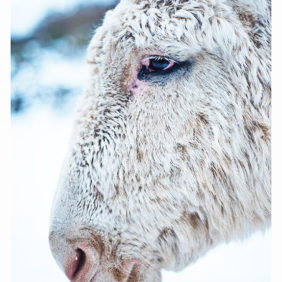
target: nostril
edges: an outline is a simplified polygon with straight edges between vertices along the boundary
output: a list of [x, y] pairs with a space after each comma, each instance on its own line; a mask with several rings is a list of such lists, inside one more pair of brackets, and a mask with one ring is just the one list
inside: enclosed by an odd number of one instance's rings
[[75, 253], [75, 256], [72, 258], [67, 267], [66, 274], [70, 280], [74, 280], [82, 269], [85, 264], [86, 260], [86, 255], [84, 251], [78, 248]]
[[70, 281], [75, 282], [91, 281], [95, 275], [99, 267], [100, 263], [101, 254], [104, 247], [102, 239], [94, 234], [90, 234], [81, 230], [78, 234], [81, 236], [77, 236], [76, 230], [71, 232], [73, 233], [68, 233], [68, 236], [59, 233], [51, 232], [50, 237], [50, 245], [52, 253], [55, 259], [58, 264]]
[[73, 278], [75, 278], [75, 277], [83, 267], [85, 263], [86, 259], [86, 255], [81, 249], [77, 249], [76, 251], [76, 255], [75, 259], [77, 262], [76, 268], [73, 274]]

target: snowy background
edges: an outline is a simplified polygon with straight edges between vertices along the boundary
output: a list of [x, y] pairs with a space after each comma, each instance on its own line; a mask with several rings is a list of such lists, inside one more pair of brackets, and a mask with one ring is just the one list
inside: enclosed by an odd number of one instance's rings
[[[107, 8], [112, 6], [115, 1], [57, 0], [12, 0], [11, 20], [12, 38], [12, 48], [11, 71], [12, 82], [11, 89], [11, 106], [12, 114], [11, 131], [12, 171], [13, 171], [11, 196], [13, 200], [13, 205], [11, 211], [11, 245], [12, 252], [11, 277], [13, 282], [63, 282], [68, 280], [58, 268], [49, 250], [48, 241], [49, 216], [53, 195], [56, 187], [62, 161], [65, 155], [77, 97], [81, 94], [86, 77], [87, 69], [85, 63], [85, 48], [96, 27], [101, 21], [101, 16]], [[264, 234], [258, 233], [243, 242], [235, 242], [215, 248], [193, 265], [178, 274], [163, 271], [163, 281], [168, 282], [186, 281], [191, 282], [271, 282], [271, 237], [269, 231]], [[89, 15], [89, 11], [94, 14], [93, 21]], [[64, 25], [67, 20], [68, 24]]]

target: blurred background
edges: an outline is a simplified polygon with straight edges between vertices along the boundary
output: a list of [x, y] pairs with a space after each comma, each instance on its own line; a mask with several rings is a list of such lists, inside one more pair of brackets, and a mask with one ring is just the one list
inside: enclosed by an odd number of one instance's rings
[[[65, 154], [74, 114], [77, 97], [82, 94], [87, 75], [87, 69], [85, 61], [86, 49], [89, 42], [96, 29], [101, 23], [105, 12], [118, 4], [115, 0], [11, 0], [11, 132], [12, 170], [13, 174], [11, 196], [12, 200], [11, 217], [12, 281], [45, 282], [64, 282], [68, 281], [62, 272], [58, 268], [49, 251], [48, 240], [49, 215], [53, 196], [56, 187], [61, 165]], [[201, 282], [213, 281], [220, 282], [262, 282], [271, 281], [270, 231], [265, 234], [257, 233], [244, 242], [235, 242], [217, 247], [196, 263], [180, 273], [163, 272], [163, 281], [168, 282], [186, 281]]]
[[104, 1], [100, 0], [84, 1], [86, 0], [63, 0], [59, 1], [51, 0], [41, 0], [37, 1], [27, 0], [12, 0], [12, 22], [11, 26], [12, 32], [11, 45], [12, 59], [11, 68], [12, 86], [11, 109], [13, 115], [24, 114], [39, 104], [43, 104], [61, 113], [73, 109], [74, 101], [81, 91], [85, 77], [85, 67], [84, 60], [86, 47], [97, 26], [101, 23], [105, 12], [115, 6], [117, 1], [113, 0]]

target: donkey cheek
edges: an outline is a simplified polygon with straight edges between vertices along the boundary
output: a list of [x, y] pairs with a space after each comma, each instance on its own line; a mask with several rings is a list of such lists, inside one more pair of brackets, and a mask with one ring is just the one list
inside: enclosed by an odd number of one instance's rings
[[142, 95], [147, 87], [146, 82], [142, 82], [144, 81], [137, 80], [136, 82], [130, 90], [130, 92], [131, 92], [133, 96], [137, 96]]

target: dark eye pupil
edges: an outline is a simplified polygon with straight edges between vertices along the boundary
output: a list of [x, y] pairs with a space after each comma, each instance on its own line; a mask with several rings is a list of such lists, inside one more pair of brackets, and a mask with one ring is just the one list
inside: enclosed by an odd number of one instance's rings
[[149, 69], [152, 71], [160, 71], [165, 69], [169, 66], [170, 62], [168, 60], [164, 59], [158, 60], [154, 59], [150, 59]]

